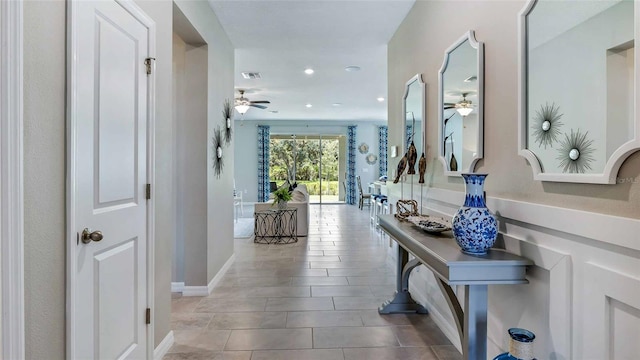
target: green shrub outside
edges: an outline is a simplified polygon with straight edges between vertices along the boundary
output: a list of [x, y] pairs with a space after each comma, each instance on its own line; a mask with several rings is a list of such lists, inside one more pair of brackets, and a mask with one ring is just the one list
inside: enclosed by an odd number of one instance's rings
[[[339, 188], [340, 184], [339, 181], [322, 181], [322, 195], [339, 195]], [[319, 189], [320, 189], [320, 180], [311, 181], [307, 181], [297, 180], [297, 184], [306, 184], [309, 195], [319, 195], [320, 193]], [[279, 186], [286, 180], [276, 180], [272, 179], [269, 181], [275, 181]]]

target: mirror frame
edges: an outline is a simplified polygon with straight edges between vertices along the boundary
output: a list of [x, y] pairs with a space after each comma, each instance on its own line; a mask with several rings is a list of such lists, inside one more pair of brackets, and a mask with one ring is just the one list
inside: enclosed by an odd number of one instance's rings
[[[444, 51], [444, 59], [438, 75], [439, 86], [438, 103], [438, 111], [439, 115], [438, 124], [438, 157], [443, 165], [445, 176], [461, 176], [462, 173], [468, 172], [473, 173], [478, 161], [483, 158], [484, 148], [484, 71], [484, 43], [476, 40], [475, 34], [475, 30], [470, 30]], [[477, 106], [478, 116], [478, 137], [477, 142], [478, 146], [478, 150], [475, 157], [473, 157], [468, 169], [462, 169], [459, 171], [450, 171], [445, 157], [444, 144], [444, 92], [443, 75], [446, 70], [449, 60], [450, 54], [468, 39], [470, 46], [477, 50], [477, 64], [478, 102]]]
[[[543, 173], [541, 162], [535, 154], [527, 148], [527, 132], [528, 128], [527, 115], [527, 54], [527, 25], [526, 18], [534, 8], [538, 0], [529, 0], [526, 6], [521, 10], [518, 20], [519, 33], [518, 56], [518, 87], [519, 137], [518, 141], [519, 155], [525, 158], [531, 166], [534, 180], [558, 182], [605, 184], [616, 184], [618, 171], [624, 161], [633, 153], [640, 149], [640, 91], [638, 87], [640, 83], [640, 51], [637, 43], [634, 47], [634, 60], [635, 64], [634, 85], [635, 92], [634, 97], [634, 113], [635, 121], [633, 138], [620, 146], [607, 160], [603, 173], [591, 174], [569, 173]], [[636, 2], [634, 6], [634, 40], [640, 40], [640, 3]]]
[[419, 85], [419, 88], [422, 93], [421, 98], [421, 113], [422, 117], [421, 138], [421, 144], [422, 148], [418, 153], [418, 157], [419, 159], [422, 153], [426, 153], [425, 135], [426, 133], [426, 85], [422, 79], [422, 74], [418, 73], [406, 82], [404, 94], [402, 101], [402, 140], [402, 147], [403, 151], [402, 154], [406, 153], [408, 149], [406, 134], [407, 117], [406, 114], [406, 100], [409, 94], [409, 86], [417, 81]]

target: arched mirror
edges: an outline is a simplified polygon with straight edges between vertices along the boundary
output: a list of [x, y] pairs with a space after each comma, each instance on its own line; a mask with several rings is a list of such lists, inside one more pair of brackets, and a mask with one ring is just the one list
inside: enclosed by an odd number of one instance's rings
[[615, 183], [619, 167], [626, 158], [640, 147], [640, 125], [637, 105], [640, 98], [640, 92], [634, 92], [638, 82], [638, 53], [633, 43], [640, 30], [633, 19], [640, 19], [640, 7], [631, 0], [576, 1], [566, 2], [544, 0], [529, 2], [520, 15], [520, 154], [528, 160], [536, 180], [587, 183]]
[[473, 172], [477, 161], [483, 157], [483, 64], [484, 54], [483, 43], [476, 40], [474, 31], [471, 30], [463, 36], [445, 51], [444, 59], [439, 75], [439, 158], [443, 162], [445, 175], [452, 176], [458, 176], [463, 172]]
[[403, 112], [404, 116], [403, 129], [403, 153], [405, 153], [412, 141], [416, 147], [418, 159], [424, 151], [424, 130], [425, 126], [424, 122], [425, 116], [425, 84], [422, 80], [421, 74], [417, 74], [406, 83], [405, 92], [403, 100]]

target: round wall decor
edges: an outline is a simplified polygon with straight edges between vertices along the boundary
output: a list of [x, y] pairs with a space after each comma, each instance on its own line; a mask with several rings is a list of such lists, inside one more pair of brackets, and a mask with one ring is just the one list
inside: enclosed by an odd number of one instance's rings
[[223, 105], [223, 110], [222, 110], [224, 125], [224, 139], [227, 145], [229, 145], [231, 141], [232, 137], [232, 110], [230, 102], [227, 98]]
[[374, 165], [376, 162], [378, 158], [377, 159], [377, 155], [370, 153], [366, 156], [366, 160], [367, 164], [372, 165]]
[[222, 131], [220, 127], [216, 127], [214, 131], [212, 139], [213, 155], [213, 167], [214, 173], [219, 179], [222, 172], [224, 163], [223, 162], [223, 153], [222, 149], [223, 141], [223, 135]]
[[362, 154], [366, 154], [368, 152], [369, 148], [369, 146], [367, 144], [363, 142], [358, 147], [358, 151]]

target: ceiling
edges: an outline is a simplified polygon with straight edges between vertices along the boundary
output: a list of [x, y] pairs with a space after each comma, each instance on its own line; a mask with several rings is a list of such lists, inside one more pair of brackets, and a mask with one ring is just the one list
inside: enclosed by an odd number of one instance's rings
[[[272, 102], [266, 110], [251, 108], [243, 117], [236, 113], [236, 119], [257, 120], [350, 120], [387, 121], [387, 44], [413, 5], [415, 0], [377, 0], [373, 1], [351, 0], [328, 1], [324, 0], [239, 1], [231, 0], [222, 1], [208, 0], [236, 49], [235, 56], [235, 89], [246, 89], [245, 97], [251, 100], [268, 100]], [[240, 72], [260, 72], [262, 79], [244, 79]], [[353, 72], [344, 71], [346, 66], [358, 66], [362, 70]], [[315, 70], [314, 74], [308, 75], [303, 72], [307, 67]], [[378, 97], [384, 97], [386, 101], [378, 102]]]

